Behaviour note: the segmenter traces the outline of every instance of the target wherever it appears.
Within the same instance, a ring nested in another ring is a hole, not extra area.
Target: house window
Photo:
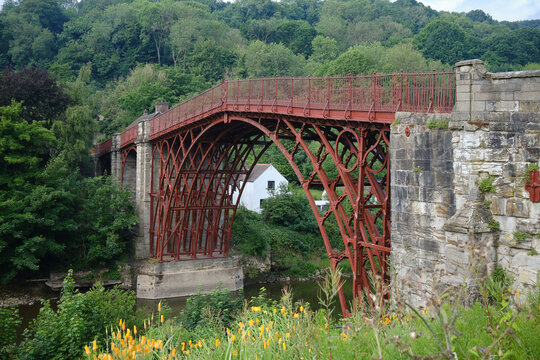
[[[268,184],[267,189],[274,190],[275,188],[275,181],[268,181]]]

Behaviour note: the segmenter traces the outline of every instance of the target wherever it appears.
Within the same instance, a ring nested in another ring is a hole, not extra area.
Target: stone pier
[[[540,265],[540,202],[532,202],[524,185],[529,177],[528,167],[540,162],[540,71],[488,73],[481,60],[468,60],[456,64],[457,102],[451,114],[425,114],[397,113],[391,132],[392,254],[393,280],[394,288],[416,305],[426,304],[429,295],[450,285],[465,284],[474,298],[479,279],[486,276],[497,266],[501,266],[515,278],[515,289],[525,290],[534,286],[538,281]]]

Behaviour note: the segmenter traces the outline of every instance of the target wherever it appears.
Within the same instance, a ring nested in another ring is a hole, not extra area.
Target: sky
[[[540,0],[418,0],[425,5],[427,5],[436,10],[444,11],[467,12],[471,10],[480,9],[489,14],[496,20],[502,21],[503,20],[513,21],[517,20],[540,19]],[[0,6],[3,4],[4,0],[0,0]]]
[[[429,6],[433,9],[441,11],[467,12],[471,10],[480,9],[492,16],[496,20],[502,21],[503,20],[514,21],[519,20],[540,19],[540,0],[418,0],[425,5]]]

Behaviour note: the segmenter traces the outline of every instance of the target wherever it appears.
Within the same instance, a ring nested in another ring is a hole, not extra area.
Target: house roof
[[[271,164],[256,164],[253,169],[247,181],[249,182],[253,182],[265,172],[268,168],[272,166]]]

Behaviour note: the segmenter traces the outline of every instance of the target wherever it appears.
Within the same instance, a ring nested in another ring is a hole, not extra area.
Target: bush
[[[277,192],[263,202],[263,211],[262,213],[264,220],[274,225],[283,226],[298,232],[316,234],[320,232],[310,205],[305,195],[285,186],[280,186]]]
[[[18,353],[18,359],[75,359],[81,357],[84,344],[96,338],[105,338],[106,329],[118,323],[121,318],[126,319],[128,324],[133,324],[135,320],[135,293],[124,291],[117,288],[107,291],[99,283],[86,293],[80,293],[75,289],[71,271],[64,280],[62,295],[58,303],[58,310],[54,312],[49,301],[43,301],[43,305],[37,317],[24,332],[24,339],[19,348]]]
[[[237,210],[232,232],[232,245],[239,250],[242,254],[251,256],[266,257],[270,247],[266,234],[267,228],[260,215],[241,206]]]
[[[14,308],[4,308],[0,307],[0,359],[11,358],[16,348],[15,346],[16,334],[18,328],[21,324],[21,318],[19,314],[18,309]]]
[[[210,313],[219,317],[221,324],[225,327],[229,327],[238,311],[242,308],[243,298],[240,296],[234,296],[230,290],[221,288],[219,285],[211,294],[201,294],[200,291],[195,295],[190,296],[187,301],[185,309],[180,314],[179,318],[184,328],[192,330],[200,326],[204,327],[209,319],[204,315]]]

